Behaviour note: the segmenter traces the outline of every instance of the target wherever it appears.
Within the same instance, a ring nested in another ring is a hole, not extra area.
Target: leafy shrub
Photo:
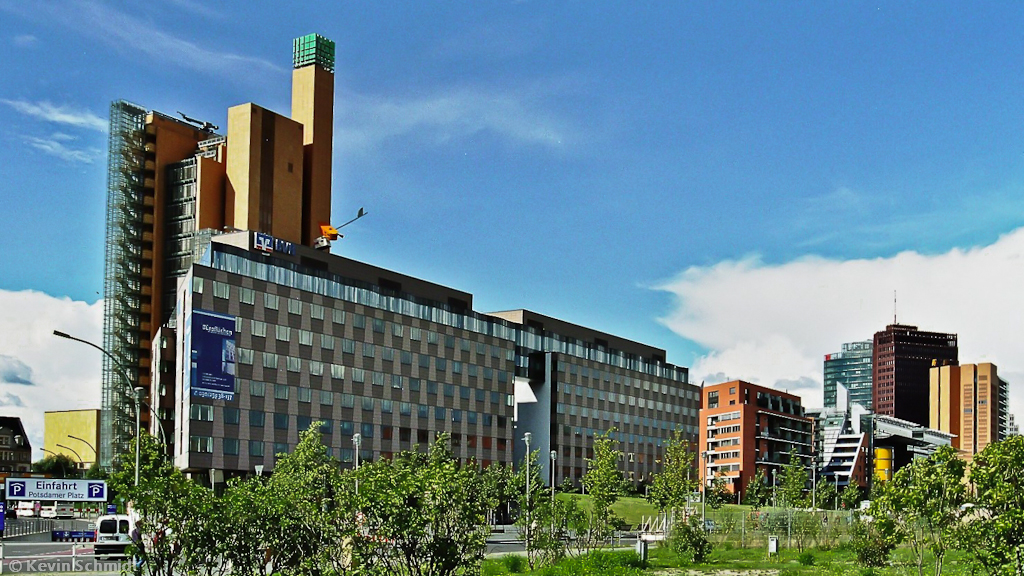
[[[815,558],[812,552],[808,551],[804,551],[798,555],[798,561],[801,565],[806,566],[813,566],[815,563]]]
[[[867,567],[883,567],[887,565],[891,553],[894,548],[893,544],[885,540],[868,522],[855,522],[852,532],[853,536],[850,545],[856,555],[858,563]]]
[[[697,564],[705,563],[712,552],[713,546],[709,541],[705,532],[700,529],[699,522],[694,516],[689,523],[680,522],[675,525],[668,537],[667,546],[685,562]]]
[[[501,561],[509,573],[525,573],[527,566],[527,559],[521,555],[509,554],[502,557]]]
[[[642,563],[638,555],[633,552],[605,552],[595,551],[580,557],[567,559],[553,566],[548,566],[536,573],[542,576],[643,576]]]
[[[867,568],[862,568],[859,573],[859,576],[878,576],[878,571],[874,568],[869,567]]]

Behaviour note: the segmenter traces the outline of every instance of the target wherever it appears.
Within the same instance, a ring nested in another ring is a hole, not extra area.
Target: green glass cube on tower
[[[294,68],[299,68],[310,65],[316,64],[331,72],[334,72],[335,60],[335,42],[316,34],[308,34],[294,40],[293,63]]]

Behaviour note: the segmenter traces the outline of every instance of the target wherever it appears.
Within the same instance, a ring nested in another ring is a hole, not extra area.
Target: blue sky
[[[882,328],[891,318],[893,288],[907,295],[908,322],[972,337],[967,318],[934,316],[935,307],[957,309],[956,291],[926,307],[924,273],[897,281],[892,272],[908,252],[930,271],[945,266],[954,255],[997,245],[1021,225],[1024,211],[1024,51],[1019,50],[1024,5],[1009,3],[898,2],[864,3],[361,2],[272,4],[181,0],[147,2],[141,10],[103,2],[0,3],[0,192],[5,210],[0,236],[0,291],[35,290],[92,304],[101,292],[108,103],[121,98],[171,114],[178,110],[225,127],[227,107],[249,101],[288,113],[291,38],[315,31],[337,42],[334,222],[346,221],[361,206],[369,211],[334,252],[473,292],[478,311],[524,307],[668,349],[670,361],[707,372],[774,383],[820,378],[820,356]],[[781,303],[812,281],[818,289],[800,298],[841,308],[856,297],[857,324],[827,325],[813,342],[801,334],[820,321],[810,313],[785,334],[757,318],[721,319],[733,306],[697,310],[692,285],[729,270],[735,297],[762,303],[756,309],[789,309]],[[751,341],[769,359],[777,337],[794,342],[805,369],[796,372],[710,362],[745,349],[730,342]],[[864,263],[852,297],[820,275],[829,265]],[[751,284],[765,270],[789,273],[770,301]],[[1010,358],[975,343],[975,356]],[[1016,243],[1004,252],[1000,265],[1015,262]],[[736,326],[733,333],[704,338],[723,325]]]

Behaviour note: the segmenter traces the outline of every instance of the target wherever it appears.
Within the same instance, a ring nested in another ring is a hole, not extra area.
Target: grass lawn
[[[641,522],[643,517],[657,516],[659,512],[656,506],[649,503],[642,497],[620,497],[616,503],[612,505],[612,511],[630,525],[636,528]],[[719,511],[750,511],[749,506],[726,504]],[[590,495],[581,495],[577,494],[582,506],[589,510],[592,505],[592,499]],[[567,498],[573,495],[558,493],[557,498]],[[695,510],[700,511],[700,504],[693,504]],[[713,510],[709,508],[707,513],[711,514]]]

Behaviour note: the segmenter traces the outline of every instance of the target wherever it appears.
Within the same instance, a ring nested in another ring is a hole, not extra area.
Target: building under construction
[[[330,218],[334,88],[334,43],[318,35],[307,35],[294,41],[291,114],[290,118],[248,102],[228,109],[227,135],[217,133],[218,126],[181,115],[180,119],[124,101],[113,102],[110,113],[104,295],[104,356],[102,382],[101,465],[109,467],[117,456],[127,450],[135,429],[135,387],[142,387],[151,399],[161,397],[151,386],[152,359],[156,333],[163,324],[173,323],[177,285],[211,235],[233,229],[260,231],[289,242],[311,245],[321,233],[319,226]],[[145,423],[154,411],[169,420],[173,415],[170,406],[154,406],[141,414]],[[166,420],[154,433],[168,428]]]

